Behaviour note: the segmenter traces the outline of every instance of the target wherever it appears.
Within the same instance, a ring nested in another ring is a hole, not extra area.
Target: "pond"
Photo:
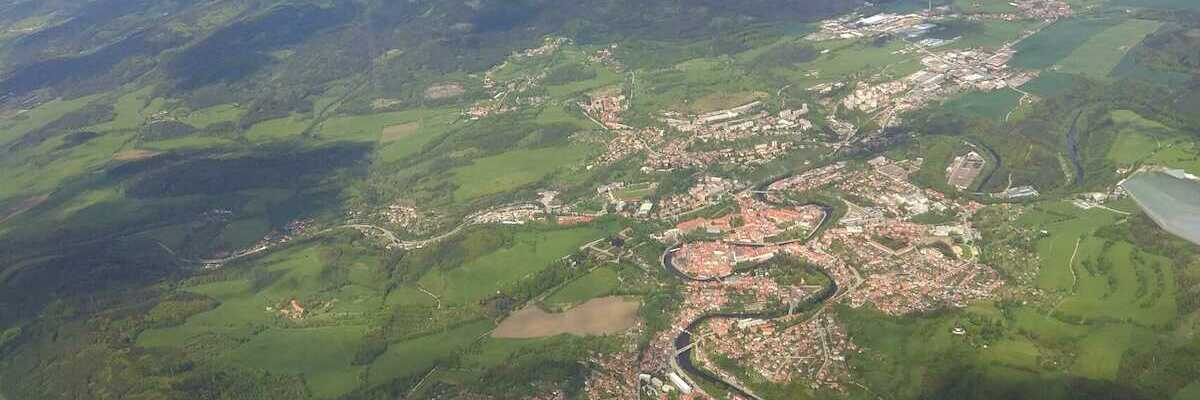
[[[1200,245],[1200,181],[1162,172],[1141,172],[1125,181],[1122,185],[1131,195],[1144,212],[1164,229],[1173,234]]]
[[[561,313],[549,313],[534,305],[527,306],[507,317],[491,335],[497,338],[535,338],[569,334],[579,336],[606,335],[620,333],[634,326],[638,318],[639,301],[614,296],[594,299]]]

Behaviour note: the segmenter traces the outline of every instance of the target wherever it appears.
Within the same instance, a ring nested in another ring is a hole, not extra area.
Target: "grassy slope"
[[[450,304],[472,304],[493,294],[497,289],[517,282],[542,270],[555,260],[570,254],[579,246],[587,242],[603,237],[604,232],[590,226],[570,229],[545,232],[535,232],[531,231],[519,232],[514,239],[512,246],[495,251],[449,271],[432,270],[420,279],[420,284],[441,297],[443,302]]]
[[[562,309],[583,303],[591,299],[604,296],[612,292],[618,286],[617,273],[611,268],[599,268],[586,275],[564,286],[546,298],[543,303],[552,309]]]
[[[1130,19],[1100,32],[1091,37],[1075,49],[1060,62],[1062,72],[1082,74],[1094,79],[1103,79],[1109,77],[1113,69],[1122,59],[1127,51],[1142,41],[1149,34],[1157,30],[1163,23],[1156,21]]]
[[[592,152],[591,147],[574,145],[574,146],[516,150],[476,160],[471,165],[454,169],[454,181],[458,186],[453,197],[459,201],[468,200],[483,196],[511,191],[540,180],[563,168],[576,165]]]
[[[1032,69],[1044,69],[1056,64],[1065,58],[1095,35],[1108,28],[1114,26],[1115,21],[1080,18],[1074,18],[1059,21],[1043,29],[1017,46],[1018,53],[1009,64],[1019,68]]]

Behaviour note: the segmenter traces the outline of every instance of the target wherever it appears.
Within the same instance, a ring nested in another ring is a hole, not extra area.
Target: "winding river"
[[[694,365],[692,361],[693,343],[692,333],[709,320],[726,318],[735,319],[752,319],[771,320],[788,315],[788,311],[783,309],[751,313],[741,313],[735,312],[706,314],[699,317],[688,324],[686,329],[675,338],[674,345],[676,353],[675,361],[692,379],[701,379],[748,398],[758,399],[759,397],[739,386],[726,381],[715,375]],[[810,298],[803,304],[795,308],[794,312],[803,313],[814,309],[822,305],[838,291],[838,287],[832,276],[823,270],[819,270],[831,282],[818,294]],[[700,282],[710,282],[719,278],[696,279],[689,276],[676,268],[673,263],[673,252],[664,253],[663,264],[668,270],[682,280]]]
[[[712,373],[695,366],[692,360],[693,344],[692,332],[709,320],[726,318],[733,319],[750,319],[771,320],[788,315],[788,310],[781,309],[759,312],[721,312],[702,315],[688,324],[686,328],[674,339],[675,362],[683,371],[693,379],[701,379],[747,398],[762,399],[742,387],[724,380]],[[829,285],[819,293],[796,307],[793,311],[801,313],[813,310],[822,305],[840,290],[833,278],[825,270],[817,269],[829,280]],[[678,244],[664,252],[661,261],[663,267],[682,281],[701,282],[713,282],[722,278],[717,277],[700,279],[691,276],[679,270],[674,264],[675,252],[682,244]],[[827,216],[805,241],[810,240],[819,233],[832,215],[833,207],[825,204],[810,203],[806,205],[820,206]],[[757,195],[758,199],[769,204],[775,204],[767,199],[765,192],[759,191]],[[762,185],[763,188],[768,187],[770,183]]]

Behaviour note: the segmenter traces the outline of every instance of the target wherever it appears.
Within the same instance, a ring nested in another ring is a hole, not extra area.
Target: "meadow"
[[[1009,63],[1015,67],[1028,69],[1044,69],[1059,63],[1091,39],[1106,29],[1118,25],[1117,21],[1106,19],[1080,18],[1073,18],[1059,21],[1043,29],[1026,40],[1016,46],[1018,52]]]
[[[1094,34],[1058,62],[1060,72],[1081,74],[1093,79],[1107,79],[1111,76],[1114,69],[1122,60],[1130,49],[1137,45],[1148,35],[1158,30],[1162,23],[1157,21],[1129,19]]]
[[[509,192],[543,179],[563,169],[579,167],[578,163],[594,152],[591,147],[582,145],[572,145],[565,147],[556,147],[514,150],[493,156],[476,159],[469,165],[452,170],[453,182],[458,186],[453,195],[456,201],[467,201],[487,195]]]
[[[497,288],[508,286],[527,278],[546,268],[556,260],[573,253],[578,247],[588,242],[605,237],[605,231],[589,227],[580,227],[562,230],[543,231],[524,231],[516,233],[510,246],[493,251],[450,270],[432,270],[420,278],[419,283],[428,290],[439,295],[445,304],[473,304],[494,294]]]
[[[1172,143],[1177,133],[1160,123],[1146,119],[1129,110],[1115,110],[1109,114],[1109,118],[1116,124],[1117,135],[1107,155],[1109,160],[1120,165],[1133,165],[1146,160],[1155,154],[1166,144]]]
[[[495,325],[482,315],[477,302],[538,272],[556,260],[575,251],[579,245],[603,236],[611,227],[604,225],[561,229],[517,229],[508,245],[472,257],[451,269],[432,269],[416,283],[438,295],[437,307],[430,296],[404,285],[388,293],[386,267],[379,253],[357,247],[338,237],[290,247],[212,274],[199,276],[181,290],[215,300],[216,307],[178,318],[179,324],[148,329],[137,336],[137,344],[146,348],[183,350],[220,365],[302,376],[307,389],[317,398],[336,398],[361,388],[384,384],[399,378],[418,375],[454,359],[453,355],[477,343]],[[550,297],[561,304],[580,302],[610,292],[616,284],[616,273],[609,268],[601,268],[563,286]],[[416,333],[374,345],[381,317],[401,309],[407,315],[424,309],[440,322],[415,331],[399,319],[394,329]],[[288,319],[279,313],[294,298],[310,310],[303,319]],[[487,355],[496,350],[485,350],[474,367],[488,369],[506,358],[508,353]],[[363,353],[376,345],[379,350]]]
[[[594,298],[602,297],[612,293],[618,287],[618,274],[614,269],[606,267],[600,267],[554,291],[541,302],[552,311],[564,310]]]
[[[1007,115],[1017,107],[1021,94],[1012,90],[1000,90],[989,92],[971,92],[951,99],[943,103],[944,107],[963,113],[972,114],[1000,121],[1004,120]]]

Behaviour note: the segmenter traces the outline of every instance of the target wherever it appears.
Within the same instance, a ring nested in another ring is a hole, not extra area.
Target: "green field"
[[[1072,373],[1092,379],[1113,380],[1117,379],[1121,358],[1135,340],[1135,336],[1145,336],[1147,332],[1142,332],[1130,325],[1110,325],[1108,326],[1097,326],[1087,337],[1080,341],[1080,353],[1071,369]]]
[[[33,130],[43,126],[71,112],[79,109],[91,102],[100,98],[104,94],[97,94],[68,100],[54,100],[22,113],[15,117],[7,120],[0,120],[0,144],[6,144]]]
[[[1159,151],[1147,162],[1169,166],[1173,168],[1183,169],[1194,174],[1200,174],[1200,145],[1191,140],[1180,140],[1169,144]]]
[[[484,320],[471,323],[433,335],[401,342],[390,344],[386,352],[379,356],[369,367],[366,380],[368,384],[383,384],[394,378],[419,374],[433,367],[438,363],[448,360],[454,352],[474,342],[493,329],[494,325],[491,321]]]
[[[319,132],[322,139],[339,140],[377,141],[386,143],[399,142],[401,147],[414,147],[418,149],[422,144],[438,134],[445,132],[458,117],[458,109],[415,109],[406,111],[350,116],[340,116],[328,119],[320,125]],[[412,123],[418,124],[415,132],[408,134],[396,134],[386,138],[383,134],[386,127]],[[414,136],[423,140],[412,140]]]
[[[999,120],[1003,120],[1018,104],[1021,94],[1012,90],[999,90],[990,92],[972,92],[958,96],[944,103],[944,107],[962,112]]]
[[[1170,322],[1177,317],[1175,273],[1171,269],[1169,260],[1140,252],[1127,243],[1119,241],[1104,251],[1105,244],[1098,240],[1086,240],[1080,247],[1080,253],[1091,255],[1092,271],[1084,265],[1077,266],[1078,282],[1074,295],[1067,297],[1057,311],[1068,319],[1130,321],[1146,326],[1159,326]]]
[[[1018,52],[1009,64],[1015,67],[1029,69],[1044,69],[1059,63],[1099,33],[1116,25],[1116,21],[1104,19],[1074,18],[1061,20],[1043,29],[1034,35],[1017,45]]]
[[[1117,216],[1109,211],[1099,210],[1078,210],[1068,203],[1063,202],[1041,205],[1048,212],[1029,211],[1017,223],[1026,225],[1033,229],[1048,231],[1049,236],[1038,241],[1037,248],[1042,267],[1038,279],[1038,286],[1047,290],[1056,290],[1071,291],[1075,281],[1072,277],[1072,269],[1077,269],[1080,262],[1087,257],[1088,253],[1076,254],[1073,265],[1071,259],[1077,242],[1090,236],[1096,229],[1117,222]]]
[[[1136,249],[1127,242],[1112,242],[1094,235],[1099,228],[1118,223],[1122,216],[1112,211],[1098,209],[1080,210],[1065,202],[1040,204],[1040,209],[1027,212],[1017,223],[1038,230],[1046,230],[1047,236],[1036,242],[1041,267],[1037,279],[1037,287],[1062,293],[1064,297],[1055,307],[1055,313],[1069,321],[1111,321],[1132,322],[1145,326],[1156,326],[1168,323],[1176,317],[1175,278],[1168,260]]]
[[[216,123],[223,122],[233,122],[238,120],[245,112],[245,110],[233,104],[223,104],[192,111],[180,121],[199,128],[203,128]]]
[[[149,97],[154,87],[147,87],[139,90],[127,93],[118,98],[114,105],[114,120],[86,128],[100,132],[134,129],[140,127],[152,113],[158,111],[158,107],[148,107],[152,103]],[[160,105],[160,102],[152,102],[156,105]]]
[[[996,49],[1016,40],[1023,36],[1024,32],[1037,26],[1035,21],[1016,21],[986,20],[978,23],[977,28],[966,32],[961,32],[961,38],[949,45],[956,48],[983,48]],[[944,39],[953,39],[953,37],[948,37]],[[937,36],[945,36],[941,34]]]
[[[622,82],[623,76],[614,72],[607,68],[593,67],[588,67],[596,71],[596,76],[590,79],[557,85],[548,85],[546,89],[550,96],[557,98],[561,98],[597,89],[617,83]]]
[[[477,258],[449,271],[432,270],[421,278],[419,283],[428,290],[440,296],[445,304],[472,304],[493,294],[499,289],[521,281],[546,268],[556,260],[573,253],[577,248],[585,243],[604,237],[605,231],[590,227],[580,227],[571,229],[542,232],[538,231],[521,231],[516,234],[511,245]]]
[[[1200,4],[1192,0],[1113,0],[1114,5],[1132,7],[1157,8],[1164,9],[1200,9]]]
[[[1038,77],[1022,86],[1020,88],[1042,97],[1053,97],[1063,93],[1070,89],[1075,82],[1076,77],[1069,74],[1051,71],[1043,71]]]
[[[1130,165],[1142,161],[1156,153],[1163,145],[1164,140],[1174,136],[1174,132],[1167,127],[1154,121],[1148,120],[1131,111],[1125,110],[1115,110],[1109,115],[1119,130],[1116,138],[1108,154],[1108,159],[1121,165]]]
[[[281,251],[255,262],[250,279],[221,281],[193,286],[186,290],[221,301],[217,308],[189,317],[182,325],[148,330],[137,337],[138,345],[150,348],[169,348],[201,353],[213,362],[303,376],[308,389],[316,398],[336,398],[362,386],[385,383],[395,378],[422,373],[492,329],[492,321],[484,320],[446,327],[435,334],[393,342],[369,364],[357,365],[353,362],[368,330],[366,316],[383,306],[383,279],[375,268],[379,261],[368,254],[342,254],[331,260],[331,249],[322,245],[310,245]],[[498,263],[537,263],[554,256],[524,247],[499,252],[487,261]],[[317,310],[310,312],[302,322],[287,321],[265,307],[276,307],[293,298]],[[558,232],[562,238],[580,237],[592,230],[580,227],[577,231]],[[411,302],[401,298],[394,306],[409,307],[422,304],[427,298]],[[520,273],[509,269],[497,269],[503,274]],[[520,251],[532,252],[519,257],[513,254]],[[494,288],[500,281],[489,279]],[[555,243],[538,236],[539,241]],[[490,289],[480,289],[485,295]]]
[[[889,42],[883,46],[875,46],[857,41],[842,41],[838,40],[818,43],[818,49],[830,49],[829,53],[821,56],[809,63],[802,65],[802,69],[812,69],[818,71],[820,79],[829,80],[834,80],[842,76],[889,67],[888,72],[896,76],[906,76],[917,71],[921,68],[916,55],[900,56],[893,53],[907,46],[906,42],[896,40]]]
[[[1076,48],[1059,62],[1061,72],[1082,74],[1094,79],[1104,79],[1109,77],[1114,69],[1123,59],[1127,51],[1137,45],[1149,34],[1157,30],[1162,24],[1161,22],[1135,19],[1129,19],[1095,34]]]
[[[1183,169],[1192,173],[1200,173],[1200,151],[1195,140],[1183,135],[1178,131],[1159,122],[1147,119],[1129,110],[1116,110],[1109,113],[1109,117],[1116,132],[1112,145],[1106,156],[1108,160],[1122,166],[1135,165],[1141,163]]]
[[[1015,7],[1011,6],[1007,0],[953,0],[952,3],[956,8],[968,13],[999,13],[1012,12],[1017,11]]]
[[[562,310],[582,303],[594,298],[602,297],[611,293],[618,286],[618,279],[617,272],[611,268],[598,268],[560,288],[547,297],[543,302],[547,307],[553,310]]]
[[[274,373],[295,374],[303,376],[307,387],[316,398],[335,398],[351,391],[361,385],[358,378],[363,367],[351,366],[357,345],[362,339],[365,328],[360,326],[336,326],[328,327],[297,329],[273,329],[253,336],[236,350],[225,354],[220,361],[240,366],[255,368]]]
[[[307,129],[311,121],[306,120],[306,117],[299,114],[294,114],[290,116],[264,121],[251,126],[244,134],[245,138],[251,141],[258,142],[296,138]]]
[[[592,149],[586,146],[576,146],[517,150],[475,160],[471,165],[454,169],[454,183],[459,187],[454,193],[454,198],[460,202],[488,195],[507,192],[538,181],[551,175],[560,169],[574,167],[592,153]]]

